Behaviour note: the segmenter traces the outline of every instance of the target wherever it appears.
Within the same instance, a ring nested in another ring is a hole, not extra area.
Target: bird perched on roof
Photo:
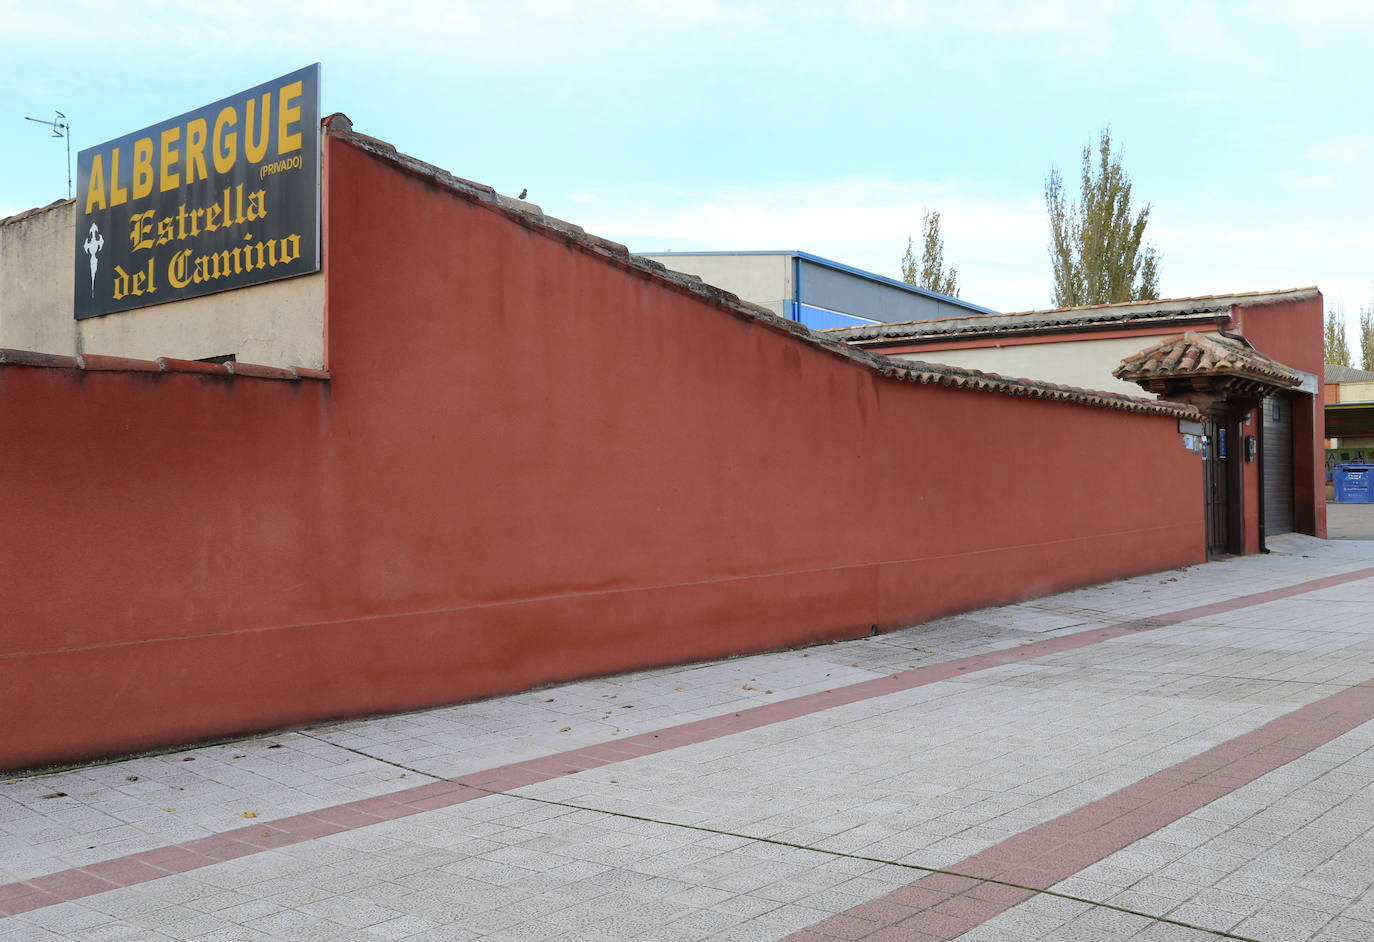
[[[522,188],[521,192],[517,198],[523,200],[526,198],[528,192],[527,188]]]

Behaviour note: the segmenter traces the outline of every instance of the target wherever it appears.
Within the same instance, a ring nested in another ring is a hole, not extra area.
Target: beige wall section
[[[66,354],[87,353],[150,359],[160,356],[195,359],[233,355],[241,362],[274,366],[324,368],[324,276],[319,273],[78,321],[72,317],[73,268],[75,264],[74,203],[65,202],[0,222],[0,347]]]
[[[735,294],[742,299],[765,307],[780,317],[784,316],[784,302],[793,298],[791,254],[728,255],[693,254],[645,254],[641,257],[659,261],[671,270],[699,276],[707,283]]]
[[[82,320],[80,326],[82,352],[152,359],[161,356],[202,359],[233,354],[242,362],[282,367],[297,366],[319,369],[324,367],[323,337],[324,277],[318,273],[141,309]]]
[[[78,353],[78,326],[72,315],[73,204],[67,201],[13,217],[0,224],[0,347],[70,355]]]
[[[1338,402],[1363,402],[1374,401],[1374,382],[1346,382],[1338,384]]]
[[[1028,378],[1088,389],[1120,393],[1154,399],[1137,384],[1119,380],[1111,374],[1122,360],[1152,346],[1163,337],[1132,337],[960,349],[896,354],[897,358],[937,363],[974,369],[1014,378]]]

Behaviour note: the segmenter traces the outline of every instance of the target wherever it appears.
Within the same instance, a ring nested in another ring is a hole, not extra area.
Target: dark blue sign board
[[[74,317],[80,319],[218,292],[319,270],[320,68],[318,63],[241,93],[79,153],[76,205]]]
[[[1374,501],[1374,468],[1363,466],[1341,466],[1336,469],[1335,480],[1336,500],[1340,503],[1370,503]]]

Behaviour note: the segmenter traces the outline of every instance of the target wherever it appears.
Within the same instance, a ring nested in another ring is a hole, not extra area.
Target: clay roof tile
[[[1219,334],[1204,334],[1190,331],[1166,340],[1123,360],[1112,374],[1121,379],[1134,382],[1143,380],[1198,375],[1232,374],[1260,380],[1276,386],[1295,387],[1301,384],[1302,378],[1297,372],[1253,349],[1240,339]]]

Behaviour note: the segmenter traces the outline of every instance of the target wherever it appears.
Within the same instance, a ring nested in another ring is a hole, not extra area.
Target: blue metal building
[[[705,281],[772,310],[779,316],[800,322],[813,329],[894,322],[919,321],[976,314],[995,314],[992,310],[798,250],[771,251],[641,253],[675,270],[699,276]]]

